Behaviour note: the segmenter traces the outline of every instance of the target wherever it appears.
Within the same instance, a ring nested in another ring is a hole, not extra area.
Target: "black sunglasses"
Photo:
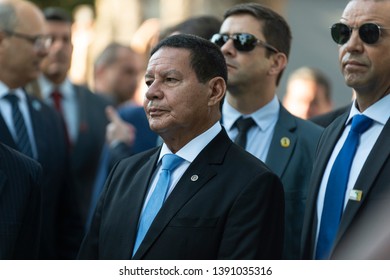
[[[336,43],[341,45],[346,43],[350,39],[353,29],[358,29],[359,36],[362,41],[367,44],[375,44],[379,39],[381,35],[381,29],[385,29],[380,26],[374,23],[367,23],[363,24],[359,27],[352,27],[342,23],[336,23],[331,26],[331,34],[333,39]]]
[[[252,51],[255,47],[256,45],[260,45],[264,47],[273,52],[278,53],[279,51],[274,47],[256,38],[254,35],[246,33],[237,33],[229,35],[230,34],[223,34],[217,33],[212,36],[211,41],[212,42],[216,44],[217,46],[221,47],[230,39],[234,40],[233,41],[234,47],[239,51],[243,52],[247,52]]]

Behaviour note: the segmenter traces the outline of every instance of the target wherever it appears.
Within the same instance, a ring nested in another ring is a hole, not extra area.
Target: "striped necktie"
[[[25,122],[22,114],[19,108],[19,99],[17,95],[16,95],[12,92],[3,97],[10,102],[12,109],[12,117],[16,134],[16,140],[15,140],[18,150],[24,154],[30,157],[33,157],[32,149]]]

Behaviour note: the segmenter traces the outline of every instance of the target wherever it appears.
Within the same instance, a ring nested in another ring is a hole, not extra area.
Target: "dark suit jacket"
[[[322,128],[308,121],[303,120],[294,116],[281,106],[278,120],[276,124],[270,148],[265,162],[270,169],[281,178],[283,184],[285,196],[285,246],[283,256],[284,259],[300,259],[300,247],[301,233],[306,201],[309,185],[309,181],[317,145],[318,141],[323,130]],[[284,147],[280,142],[287,137],[290,141],[288,147]]]
[[[42,194],[42,230],[40,246],[40,259],[58,259],[61,251],[74,246],[75,242],[74,238],[80,234],[78,232],[81,225],[77,219],[77,210],[71,202],[74,201],[74,192],[68,188],[69,166],[68,153],[65,132],[62,120],[59,114],[53,109],[34,97],[27,95],[27,103],[37,148],[38,156],[37,161],[42,165],[43,171]],[[0,141],[13,148],[18,149],[1,114],[0,115]]]
[[[37,259],[38,257],[40,226],[40,217],[41,187],[42,171],[41,167],[37,162],[6,146],[0,143],[0,259]]]
[[[105,108],[111,103],[105,98],[93,93],[84,87],[74,85],[75,92],[78,106],[79,119],[78,130],[78,137],[76,141],[72,146],[70,159],[71,161],[71,185],[74,189],[76,193],[76,200],[72,203],[80,205],[80,213],[83,224],[85,224],[88,215],[93,186],[97,172],[100,156],[105,140],[105,133],[108,122],[105,112]],[[78,250],[72,253],[75,259]],[[80,236],[80,244],[83,236]]]
[[[230,141],[224,129],[205,147],[185,172],[159,212],[135,255],[133,259],[280,259],[283,245],[284,204],[282,186],[279,179],[260,161]],[[121,161],[112,170],[94,216],[91,228],[83,242],[79,255],[79,259],[130,259],[134,245],[139,217],[152,174],[155,170],[160,148],[156,148]]]
[[[368,157],[357,179],[354,189],[361,190],[363,194],[361,201],[357,201],[349,200],[343,214],[337,234],[333,250],[338,251],[342,245],[348,243],[351,238],[356,232],[365,228],[369,225],[369,221],[377,217],[371,215],[379,205],[390,205],[390,193],[389,189],[390,175],[390,164],[389,160],[390,148],[390,123],[388,120],[385,126]],[[310,183],[311,188],[309,194],[307,204],[307,210],[305,215],[302,238],[302,255],[304,259],[312,259],[314,254],[315,239],[317,227],[317,216],[316,203],[320,185],[327,163],[336,144],[344,129],[344,125],[349,113],[350,112],[346,112],[327,127],[319,143],[317,154]],[[371,239],[376,233],[369,231],[364,242],[374,241]],[[359,243],[351,243],[348,246],[360,247]],[[359,256],[350,256],[356,258]]]

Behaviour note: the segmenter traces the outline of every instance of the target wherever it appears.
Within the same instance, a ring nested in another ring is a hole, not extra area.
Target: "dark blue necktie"
[[[14,124],[14,128],[16,133],[16,137],[17,139],[15,141],[19,151],[26,155],[30,157],[33,157],[31,144],[29,138],[23,116],[19,108],[18,102],[19,98],[14,93],[10,93],[3,97],[10,102],[12,109],[12,117]]]
[[[139,226],[135,243],[133,251],[133,255],[134,255],[145,236],[149,228],[164,202],[166,198],[169,187],[170,186],[171,172],[177,168],[184,159],[174,154],[165,154],[162,159],[162,169],[158,180],[155,188],[143,212],[142,212]]]
[[[241,117],[240,118],[236,120],[235,124],[238,130],[238,134],[234,141],[237,144],[245,149],[246,148],[247,140],[247,134],[250,128],[255,125],[254,119],[250,117],[243,119],[245,118]]]
[[[353,159],[355,155],[359,142],[360,135],[366,131],[373,124],[373,120],[363,115],[355,115],[352,120],[351,129],[344,144],[335,160],[330,173],[325,195],[324,203],[316,251],[316,259],[328,259],[332,247],[334,242],[341,218],[343,212],[345,196],[350,171]]]

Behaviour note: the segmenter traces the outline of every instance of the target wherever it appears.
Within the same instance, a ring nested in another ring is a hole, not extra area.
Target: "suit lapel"
[[[212,165],[221,164],[225,154],[231,142],[224,129],[207,145],[190,165],[179,181],[159,212],[156,217],[134,257],[134,259],[138,259],[142,257],[163,231],[172,219],[189,200],[213,177],[217,174]]]
[[[138,223],[143,205],[144,201],[146,197],[151,178],[156,167],[157,160],[159,155],[160,149],[158,149],[143,166],[139,170],[134,177],[132,185],[133,187],[126,197],[126,200],[123,200],[125,208],[129,208],[128,211],[121,211],[124,215],[123,220],[128,220],[129,227],[126,236],[128,236],[129,243],[126,248],[129,248],[128,255],[124,258],[129,259],[131,258],[134,245],[137,233]],[[129,174],[129,176],[133,176],[135,174]]]
[[[7,125],[4,120],[2,114],[0,114],[0,133],[1,131],[0,137],[1,141],[11,147],[15,149],[17,149],[16,144],[9,130]]]
[[[305,218],[304,227],[302,233],[305,241],[310,239],[310,245],[309,254],[313,254],[314,250],[316,236],[317,222],[318,224],[317,215],[317,199],[320,186],[325,169],[334,148],[338,140],[344,129],[344,125],[349,113],[348,111],[341,117],[340,117],[326,129],[321,137],[316,154],[313,170],[310,181],[308,198],[307,199],[308,202],[306,206],[307,208],[306,213],[310,213]]]
[[[344,212],[340,225],[340,228],[337,237],[336,244],[348,227],[356,215],[356,214],[367,198],[368,194],[370,191],[376,178],[381,171],[383,166],[388,158],[390,153],[390,121],[387,121],[385,126],[363,166],[359,176],[355,184],[354,189],[361,190],[363,194],[361,201],[349,201]]]
[[[77,112],[78,116],[77,121],[77,139],[75,139],[71,152],[72,154],[71,159],[72,157],[72,166],[77,166],[83,164],[80,162],[83,158],[84,153],[85,155],[84,149],[88,144],[88,140],[86,136],[89,128],[88,125],[87,119],[86,119],[88,115],[86,111],[89,105],[87,104],[83,94],[79,91],[82,90],[78,87],[73,85],[73,88],[77,102],[76,101],[77,107]]]
[[[45,131],[41,128],[44,121],[42,118],[42,114],[40,112],[42,108],[42,104],[37,100],[32,98],[27,94],[26,94],[30,117],[33,132],[37,150],[37,158],[41,161],[40,157],[45,153],[43,152],[46,148],[45,145],[45,141],[38,141],[41,139],[46,139],[50,132],[49,131]]]
[[[281,178],[286,168],[293,151],[296,144],[297,139],[294,131],[296,127],[295,119],[287,112],[285,108],[281,104],[278,120],[276,124],[269,151],[267,156],[266,163],[273,172]]]

